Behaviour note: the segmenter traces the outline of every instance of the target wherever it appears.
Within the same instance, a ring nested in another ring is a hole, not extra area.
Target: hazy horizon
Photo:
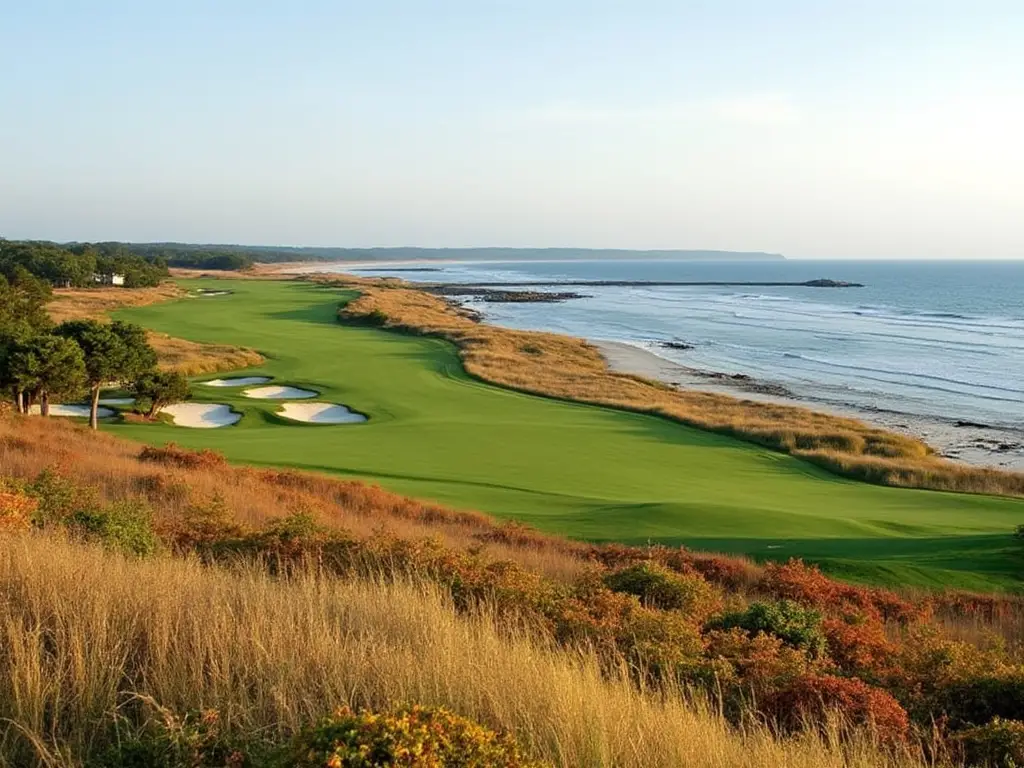
[[[871,0],[840,9],[805,0],[731,0],[711,6],[676,2],[596,3],[579,0],[525,0],[512,7],[484,7],[468,0],[353,2],[183,2],[170,7],[146,7],[123,0],[79,4],[43,0],[6,9],[0,97],[6,109],[0,125],[0,237],[50,240],[168,242],[326,247],[537,248],[759,251],[797,259],[1024,259],[1024,88],[1024,4],[1006,1],[889,3]]]

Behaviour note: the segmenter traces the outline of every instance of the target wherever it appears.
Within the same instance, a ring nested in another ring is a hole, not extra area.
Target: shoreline
[[[752,401],[801,407],[838,416],[854,418],[881,429],[922,439],[944,458],[968,465],[1020,472],[1024,470],[1024,435],[1021,431],[936,417],[836,404],[812,398],[796,396],[780,385],[748,378],[735,378],[726,374],[689,367],[666,358],[633,343],[609,340],[587,339],[589,343],[599,350],[612,372],[637,375],[656,380],[682,390],[710,392]]]

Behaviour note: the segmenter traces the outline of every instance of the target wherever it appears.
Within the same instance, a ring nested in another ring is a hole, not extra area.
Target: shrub
[[[539,768],[542,764],[524,758],[512,739],[445,710],[413,706],[389,714],[355,713],[345,707],[318,725],[301,733],[295,741],[291,756],[286,764],[295,768],[386,768],[392,766],[407,766],[411,768]]]
[[[745,611],[727,614],[712,623],[711,628],[728,630],[738,628],[752,634],[764,633],[776,636],[792,647],[799,648],[807,652],[809,656],[816,658],[824,655],[827,647],[827,642],[822,629],[822,616],[817,610],[805,608],[789,599],[771,603],[761,602],[752,603]]]
[[[0,485],[0,531],[21,531],[28,530],[31,526],[31,521],[38,509],[38,501],[22,493],[4,490]]]
[[[83,534],[85,538],[99,542],[109,547],[126,553],[138,555],[151,555],[159,549],[159,541],[153,529],[151,512],[145,504],[137,500],[122,500],[104,508],[86,509],[76,512],[66,521],[69,529]]]
[[[830,675],[810,674],[796,679],[783,688],[768,695],[762,701],[763,712],[781,729],[794,732],[811,725],[823,725],[832,717],[838,716],[842,728],[868,728],[883,742],[894,744],[905,741],[909,732],[909,719],[906,712],[892,695],[885,691],[868,685],[857,678],[843,678]]]
[[[172,442],[162,447],[148,446],[143,448],[138,457],[142,461],[157,463],[188,469],[214,469],[227,466],[227,462],[222,453],[209,449],[195,451],[182,448]]]
[[[943,686],[937,693],[930,707],[934,710],[941,711],[953,727],[980,726],[995,718],[1024,721],[1024,672],[1017,671],[1006,675],[978,677],[972,677]]]
[[[103,768],[246,768],[257,765],[245,749],[230,743],[223,730],[218,712],[213,709],[181,716],[160,709],[159,717],[110,748],[97,762]],[[266,765],[262,760],[259,764]]]
[[[603,581],[612,591],[636,595],[645,605],[662,610],[676,610],[702,621],[720,606],[720,597],[714,588],[697,574],[681,575],[655,563],[638,563],[607,575]]]
[[[956,739],[962,749],[965,764],[973,766],[985,766],[989,768],[1018,768],[1024,765],[1024,722],[1016,720],[1005,720],[997,717],[986,725],[970,729],[958,735]]]
[[[100,506],[97,493],[95,488],[84,488],[50,469],[45,469],[30,483],[25,488],[26,494],[36,499],[38,503],[31,522],[39,527],[61,523],[76,512],[85,509],[93,509]]]

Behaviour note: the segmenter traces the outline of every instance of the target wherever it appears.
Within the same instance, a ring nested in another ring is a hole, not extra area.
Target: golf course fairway
[[[267,357],[265,365],[244,370],[244,376],[271,376],[273,384],[317,391],[317,402],[341,404],[369,417],[365,423],[328,425],[305,424],[276,415],[282,401],[248,398],[242,388],[193,386],[194,402],[225,403],[244,416],[235,426],[194,430],[165,424],[113,423],[103,429],[146,443],[215,449],[235,462],[325,472],[365,480],[406,495],[522,521],[539,529],[585,540],[671,544],[779,560],[800,556],[839,576],[871,583],[985,590],[1022,588],[1020,561],[1024,551],[1011,534],[1024,519],[1023,500],[879,487],[841,478],[793,457],[654,417],[516,393],[476,381],[464,372],[454,347],[442,340],[338,323],[335,310],[355,293],[303,282],[199,280],[182,282],[189,289],[231,290],[227,295],[187,299],[118,311],[115,316],[184,339],[251,346]]]

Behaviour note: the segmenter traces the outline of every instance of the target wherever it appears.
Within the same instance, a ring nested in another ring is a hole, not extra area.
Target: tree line
[[[138,325],[117,321],[108,324],[92,320],[71,320],[54,326],[44,308],[52,293],[47,282],[22,267],[12,271],[12,277],[0,273],[0,386],[12,396],[16,412],[27,414],[36,403],[44,417],[49,415],[51,402],[89,397],[89,423],[94,430],[98,427],[98,407],[102,387],[114,384],[132,389],[139,401],[148,407],[147,416],[152,418],[163,405],[188,398],[188,382],[182,374],[158,370],[156,353],[147,341],[145,330]]]
[[[0,239],[0,271],[9,281],[14,279],[16,272],[21,269],[55,287],[86,287],[96,285],[97,276],[123,275],[125,288],[155,286],[168,277],[168,264],[158,259],[148,259],[121,244],[113,243],[90,244],[84,243],[60,244],[43,241],[17,241]]]

